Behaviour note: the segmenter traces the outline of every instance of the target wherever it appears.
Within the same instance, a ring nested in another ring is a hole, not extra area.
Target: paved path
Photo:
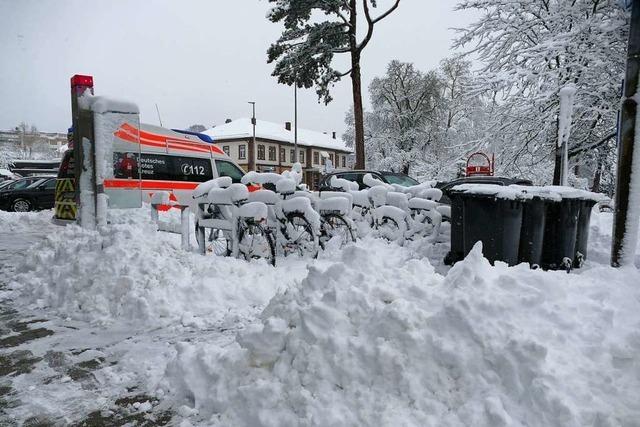
[[[36,232],[0,232],[0,333],[0,426],[118,426],[127,424],[147,426],[166,425],[172,418],[171,410],[160,403],[158,399],[138,391],[135,382],[115,387],[102,375],[97,375],[100,368],[117,366],[120,355],[126,354],[127,341],[137,341],[140,346],[148,347],[146,340],[157,340],[157,336],[147,335],[142,331],[132,332],[130,328],[107,328],[61,318],[45,311],[22,306],[6,292],[26,252],[48,232],[55,232],[54,227]],[[153,403],[153,411],[141,412],[136,410],[138,403],[147,402]]]

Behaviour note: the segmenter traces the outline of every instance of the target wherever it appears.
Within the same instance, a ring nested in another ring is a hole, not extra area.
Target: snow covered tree
[[[389,7],[383,12],[373,17],[372,9],[377,7],[380,0],[269,0],[274,6],[268,13],[267,18],[274,23],[284,22],[284,30],[281,36],[268,50],[268,63],[276,62],[272,76],[277,76],[279,83],[307,88],[315,86],[319,98],[326,103],[331,102],[330,87],[343,77],[350,75],[352,83],[353,110],[356,163],[356,168],[364,168],[364,113],[362,100],[360,59],[363,51],[372,38],[375,24],[387,17],[398,7],[400,0],[389,0]],[[334,56],[340,54],[349,54],[351,68],[345,72],[336,71],[333,65]],[[365,26],[362,39],[358,42],[358,28],[361,23],[358,18],[359,11],[363,12]]]
[[[204,125],[200,124],[193,124],[187,128],[187,131],[194,132],[202,132],[206,130],[207,129]]]
[[[576,88],[573,122],[569,144],[569,156],[574,165],[587,163],[587,158],[595,153],[594,149],[607,150],[615,127],[625,60],[628,16],[619,2],[612,0],[464,0],[459,2],[457,8],[461,10],[477,10],[482,12],[481,18],[466,29],[461,29],[455,47],[471,47],[467,52],[476,55],[483,64],[476,79],[476,92],[489,96],[492,101],[492,112],[485,143],[493,149],[500,160],[499,169],[506,173],[521,173],[523,169],[538,169],[541,181],[549,181],[551,166],[557,146],[558,134],[559,91],[568,84],[573,84]]]
[[[426,72],[419,71],[412,64],[393,61],[389,64],[385,76],[374,79],[369,87],[372,109],[365,113],[365,140],[367,167],[392,170],[407,173],[427,179],[450,178],[456,175],[458,162],[478,144],[483,131],[484,105],[477,96],[468,93],[472,78],[469,62],[458,58],[443,60],[439,69]],[[349,126],[343,138],[348,145],[353,145],[354,131],[352,120],[353,110],[347,114],[346,122]]]

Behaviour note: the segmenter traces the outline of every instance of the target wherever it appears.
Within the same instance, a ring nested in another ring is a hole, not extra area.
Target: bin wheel
[[[576,257],[575,264],[575,268],[580,268],[583,266],[584,262],[584,256],[581,252],[577,252]]]

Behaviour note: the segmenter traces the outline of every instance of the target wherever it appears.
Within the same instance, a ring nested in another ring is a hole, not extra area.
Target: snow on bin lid
[[[468,194],[484,195],[493,196],[497,198],[510,200],[523,199],[529,199],[534,196],[530,194],[524,193],[519,187],[515,188],[512,186],[504,186],[493,184],[475,184],[469,183],[467,184],[463,184],[457,185],[452,188],[452,191]]]
[[[559,201],[562,199],[561,195],[554,191],[550,187],[538,186],[509,185],[509,187],[516,189],[523,192],[531,197],[538,197],[542,199],[548,200]]]
[[[565,186],[547,186],[548,189],[558,194],[562,198],[573,198],[578,199],[591,200],[597,202],[607,199],[605,195],[588,191]]]

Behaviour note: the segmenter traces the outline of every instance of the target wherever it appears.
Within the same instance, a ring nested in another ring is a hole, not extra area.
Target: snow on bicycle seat
[[[225,188],[229,187],[232,183],[231,177],[225,177],[220,177],[209,180],[198,185],[193,191],[192,196],[195,199],[207,195],[212,188]]]
[[[343,178],[339,178],[335,175],[330,178],[330,187],[336,189],[340,189],[345,192],[353,190],[358,190],[358,183],[356,182],[350,181]]]
[[[230,185],[227,191],[229,191],[231,200],[234,203],[239,203],[247,200],[249,192],[247,186],[239,183],[235,183]]]
[[[435,201],[439,201],[441,199],[442,195],[442,190],[435,188],[428,188],[420,191],[417,195],[419,197],[426,199]]]
[[[247,201],[252,202],[260,202],[264,203],[268,205],[275,205],[280,199],[278,195],[274,191],[263,189],[249,193]]]
[[[447,218],[451,218],[451,206],[443,205],[439,205],[436,209],[442,216]]]
[[[348,200],[350,205],[353,204],[354,198],[354,197],[351,193],[339,191],[322,191],[320,194],[320,199],[327,199],[336,197],[340,197],[344,198]]]
[[[343,197],[330,197],[319,201],[319,209],[320,213],[337,213],[341,215],[348,215],[351,211],[351,202],[347,198]]]
[[[252,218],[257,221],[263,220],[267,219],[268,215],[268,209],[266,204],[262,202],[255,201],[246,203],[240,206],[238,210],[238,215],[242,218]]]
[[[406,211],[403,210],[394,206],[384,205],[386,206],[381,206],[377,207],[375,211],[378,218],[388,217],[393,219],[397,224],[401,224],[405,219],[407,215]]]
[[[386,204],[386,200],[387,194],[390,190],[385,186],[373,186],[368,191],[368,196],[371,203],[374,207],[378,207]]]
[[[430,210],[437,209],[438,205],[436,201],[416,197],[409,200],[408,203],[409,209],[416,210]]]
[[[276,191],[281,194],[284,195],[288,195],[293,194],[296,190],[296,182],[292,179],[282,178],[277,182],[276,183]]]
[[[262,184],[260,185],[269,184],[275,184],[279,181],[283,179],[282,175],[276,173],[270,172],[259,172],[251,171],[242,176],[241,183],[246,185],[249,184]]]
[[[232,201],[230,196],[230,192],[225,188],[218,188],[214,187],[209,190],[207,198],[208,202],[215,205],[231,205]]]
[[[348,193],[352,196],[353,204],[354,206],[363,207],[370,207],[371,203],[368,196],[368,190],[353,190]]]
[[[406,211],[409,207],[407,195],[405,193],[393,191],[389,191],[386,196],[386,203],[389,205],[394,206],[401,209]]]

